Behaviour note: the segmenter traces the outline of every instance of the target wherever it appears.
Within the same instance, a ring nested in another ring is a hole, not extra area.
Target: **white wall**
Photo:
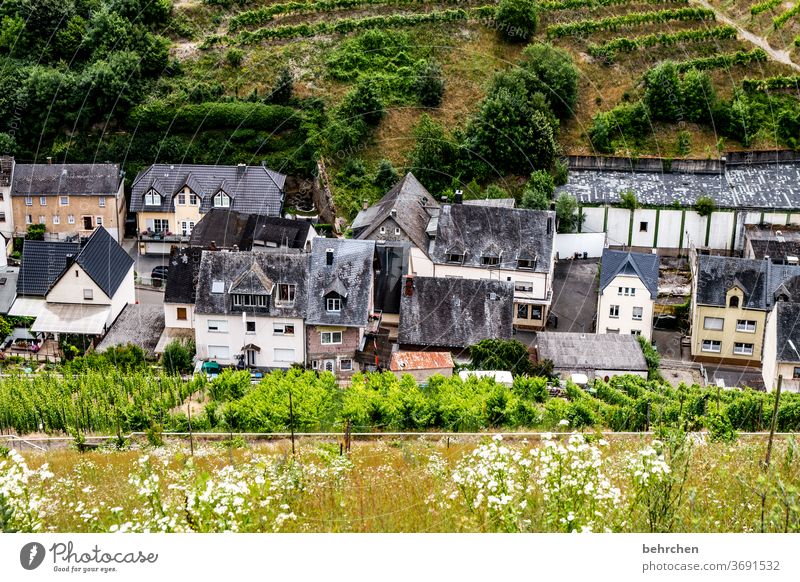
[[[194,304],[164,303],[165,323],[165,327],[172,328],[176,328],[193,329],[195,320],[194,309]],[[179,308],[185,308],[187,312],[187,320],[179,320],[177,317],[177,309]]]
[[[776,360],[777,352],[777,323],[776,310],[774,307],[771,312],[767,313],[762,352],[762,375],[767,391],[771,391],[774,384],[777,380],[777,364]]]
[[[116,292],[112,298],[111,303],[112,308],[109,320],[109,326],[113,323],[127,304],[136,304],[134,275],[135,263],[130,268]]]
[[[600,334],[607,333],[607,329],[618,329],[620,334],[629,334],[634,330],[640,331],[642,336],[651,341],[652,335],[653,302],[649,291],[641,280],[637,276],[619,275],[600,293],[596,333]],[[619,287],[631,287],[635,289],[635,296],[619,295]],[[632,316],[634,307],[642,307],[643,312],[641,320],[634,320]],[[610,317],[610,309],[613,304],[619,306],[619,316],[615,318]]]
[[[611,207],[608,208],[607,235],[609,245],[628,245],[629,230],[631,214],[629,210],[625,209]]]
[[[245,321],[241,314],[220,315],[206,314],[195,314],[195,333],[198,357],[209,358],[212,352],[211,346],[227,346],[229,354],[227,358],[215,357],[216,361],[224,365],[235,364],[243,346],[253,343],[262,349],[256,356],[256,367],[288,367],[293,363],[303,363],[305,359],[305,327],[302,318],[284,318],[247,315],[247,321],[256,321],[256,333],[246,333]],[[208,320],[228,320],[228,332],[208,332]],[[275,335],[273,324],[293,324],[295,328],[294,335]],[[280,361],[275,359],[275,348],[294,350],[293,361]]]
[[[606,236],[604,232],[584,232],[580,233],[558,233],[555,235],[554,244],[555,251],[560,259],[572,258],[576,252],[582,253],[586,252],[590,258],[596,258],[601,257],[605,244]]]
[[[634,211],[633,222],[631,233],[631,242],[632,246],[643,247],[653,247],[653,243],[656,229],[656,221],[657,211],[654,209],[638,209]],[[646,222],[645,230],[641,230],[642,222]],[[659,221],[659,230],[661,229],[660,220]]]
[[[62,275],[47,295],[46,300],[50,303],[85,304],[90,305],[109,305],[113,302],[106,294],[77,263],[73,263]],[[93,295],[91,300],[84,299],[84,289],[90,289]]]
[[[497,269],[488,269],[473,267],[465,267],[460,265],[434,264],[434,277],[452,277],[470,279],[490,279],[502,281],[523,282],[530,284],[533,288],[533,292],[521,292],[515,290],[514,295],[515,299],[528,299],[545,301],[552,286],[552,279],[548,274],[529,271],[524,271]]]
[[[424,252],[412,244],[410,255],[408,272],[415,276],[432,277],[434,273],[434,266],[432,261],[426,256]]]

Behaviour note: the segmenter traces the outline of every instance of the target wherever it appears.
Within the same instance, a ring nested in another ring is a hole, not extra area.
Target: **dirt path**
[[[775,61],[787,65],[796,71],[800,71],[800,66],[791,60],[788,51],[774,49],[770,45],[763,37],[756,35],[742,27],[735,21],[705,0],[693,0],[693,3],[714,11],[718,20],[737,29],[738,36],[756,45],[761,48]]]

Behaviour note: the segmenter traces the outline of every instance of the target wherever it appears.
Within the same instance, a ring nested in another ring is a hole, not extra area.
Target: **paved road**
[[[554,271],[553,288],[553,303],[551,312],[558,317],[558,328],[554,331],[565,332],[592,332],[597,306],[598,278],[597,278],[599,259],[577,260],[563,260],[556,263]]]

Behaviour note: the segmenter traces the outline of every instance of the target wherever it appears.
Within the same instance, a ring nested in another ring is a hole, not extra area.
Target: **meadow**
[[[0,459],[0,527],[4,531],[81,532],[617,532],[800,532],[800,448],[794,438],[777,437],[768,470],[763,465],[767,438],[749,438],[727,443],[710,442],[704,434],[662,430],[657,436],[605,437],[595,433],[545,434],[530,442],[496,434],[484,438],[391,440],[353,443],[350,453],[341,454],[337,441],[300,440],[295,456],[286,440],[251,446],[237,439],[219,444],[194,444],[193,454],[185,440],[158,447],[134,443],[121,450],[111,449],[81,453],[71,449],[20,453],[4,451]]]

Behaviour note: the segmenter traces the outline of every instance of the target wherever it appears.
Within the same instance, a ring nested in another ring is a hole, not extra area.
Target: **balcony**
[[[188,243],[191,235],[184,235],[172,233],[171,231],[160,231],[156,232],[148,229],[140,232],[138,237],[140,241],[149,242],[179,242]]]

